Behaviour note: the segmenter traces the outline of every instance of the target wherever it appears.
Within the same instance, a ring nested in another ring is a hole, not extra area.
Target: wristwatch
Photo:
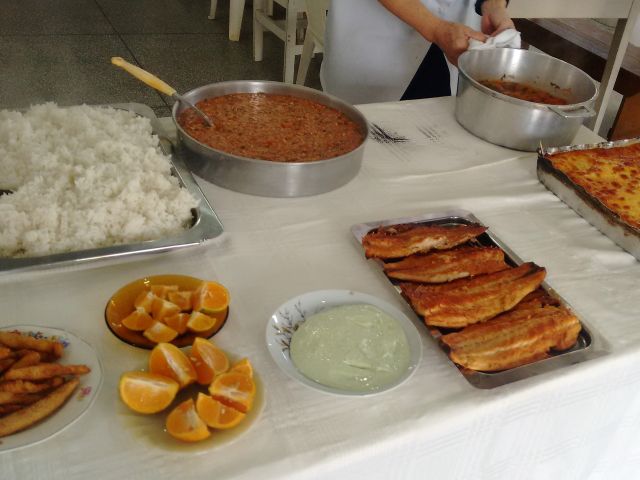
[[[482,4],[487,0],[476,0],[475,5],[475,11],[478,15],[482,16],[482,12],[481,10]],[[506,0],[506,4],[508,7],[509,1],[509,0]]]

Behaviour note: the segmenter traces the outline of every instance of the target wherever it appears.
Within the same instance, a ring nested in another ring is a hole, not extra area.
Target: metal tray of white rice
[[[98,107],[84,105],[63,108],[51,103],[34,106],[25,111],[0,110],[0,273],[84,264],[92,261],[116,259],[198,245],[221,234],[223,230],[222,224],[191,174],[179,157],[171,154],[170,143],[161,138],[162,129],[152,109],[145,105],[132,103]]]

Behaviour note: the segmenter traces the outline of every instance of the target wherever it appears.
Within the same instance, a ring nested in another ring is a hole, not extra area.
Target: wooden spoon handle
[[[176,92],[175,89],[154,75],[141,68],[130,63],[119,57],[111,57],[111,63],[122,68],[129,73],[149,86],[169,96],[173,96]]]

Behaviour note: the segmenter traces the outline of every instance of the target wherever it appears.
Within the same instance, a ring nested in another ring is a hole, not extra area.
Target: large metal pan
[[[473,134],[492,143],[519,150],[535,151],[542,142],[546,147],[571,144],[578,129],[585,119],[595,114],[593,107],[598,91],[596,83],[585,73],[576,67],[558,59],[544,54],[525,50],[499,48],[492,50],[473,50],[463,53],[458,60],[459,75],[455,114],[457,121]],[[569,105],[558,106],[524,101],[494,91],[477,82],[485,79],[500,79],[522,83],[537,87],[552,93],[556,91],[569,101]]]
[[[314,101],[339,110],[358,125],[363,137],[362,143],[354,150],[342,156],[310,162],[276,162],[237,156],[210,147],[197,141],[188,135],[179,124],[177,119],[181,112],[188,107],[180,101],[174,104],[172,114],[182,146],[186,147],[185,162],[194,173],[213,183],[232,190],[255,195],[273,197],[293,197],[313,195],[330,191],[347,183],[357,175],[361,165],[365,141],[369,132],[368,124],[363,115],[355,108],[337,98],[307,87],[268,81],[229,81],[202,86],[186,93],[182,96],[194,104],[203,99],[234,93],[265,93],[290,95]]]

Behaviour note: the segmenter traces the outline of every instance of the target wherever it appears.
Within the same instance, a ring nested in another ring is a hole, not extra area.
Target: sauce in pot
[[[288,95],[257,93],[239,93],[204,99],[196,104],[213,121],[214,127],[208,127],[192,109],[184,110],[178,117],[178,122],[187,133],[196,140],[213,148],[238,156],[280,162],[308,162],[336,157],[352,151],[362,143],[363,135],[357,124],[341,112],[335,109],[310,100]]]
[[[493,90],[508,96],[531,102],[555,105],[566,105],[570,102],[562,98],[551,94],[542,89],[518,82],[499,80],[479,80],[479,83]]]

